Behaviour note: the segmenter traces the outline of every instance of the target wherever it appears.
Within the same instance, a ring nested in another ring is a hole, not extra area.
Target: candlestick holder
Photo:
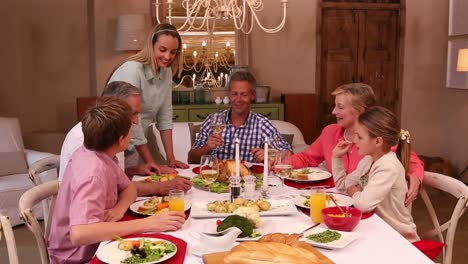
[[[261,191],[260,191],[262,199],[269,199],[270,197],[270,195],[268,194],[270,194],[268,186],[262,186],[261,189]]]

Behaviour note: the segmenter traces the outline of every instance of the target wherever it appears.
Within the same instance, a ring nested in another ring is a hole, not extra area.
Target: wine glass
[[[211,127],[213,134],[220,135],[222,136],[222,132],[223,132],[226,126],[225,121],[222,114],[221,113],[217,113],[215,118],[214,123],[211,124]],[[222,150],[222,146],[220,146],[215,149],[218,151]]]
[[[292,165],[289,158],[291,154],[289,150],[284,150],[282,151],[281,151],[277,154],[276,159],[274,166],[274,174],[282,179],[284,185],[284,178],[290,177],[291,175],[292,169]]]
[[[218,177],[219,173],[217,158],[213,155],[203,155],[202,157],[201,155],[200,168],[200,177],[208,184],[215,182]]]

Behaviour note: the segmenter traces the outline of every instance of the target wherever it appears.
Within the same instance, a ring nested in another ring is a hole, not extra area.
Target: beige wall
[[[447,89],[445,86],[448,24],[448,1],[426,0],[412,0],[407,2],[406,30],[403,93],[402,122],[404,126],[411,130],[413,135],[413,146],[419,153],[432,156],[440,156],[448,158],[461,170],[468,165],[468,142],[466,136],[468,129],[468,90]]]
[[[58,149],[65,131],[72,127],[76,120],[75,97],[99,94],[108,75],[115,65],[124,59],[129,54],[113,51],[116,18],[119,14],[136,13],[149,13],[149,1],[145,0],[107,0],[69,1],[49,0],[28,2],[11,0],[2,1],[0,20],[4,26],[4,36],[9,36],[8,41],[2,41],[0,69],[0,116],[20,116],[28,148],[35,147],[42,150]],[[407,3],[402,115],[402,125],[413,133],[413,146],[419,154],[445,156],[461,167],[468,165],[466,132],[468,128],[468,90],[445,89],[445,82],[448,16],[448,1],[432,0],[412,0]],[[315,93],[316,47],[316,22],[317,0],[295,0],[289,3],[288,18],[285,28],[277,34],[266,34],[256,27],[250,38],[250,68],[257,77],[261,85],[271,85],[273,99],[278,99],[281,92]],[[268,1],[264,13],[260,14],[260,20],[270,27],[276,26],[279,21],[279,1]]]
[[[39,147],[43,150],[58,152],[56,147],[48,144],[63,141],[63,133],[59,132],[68,130],[76,119],[74,113],[76,97],[89,92],[89,67],[87,25],[87,1],[63,1],[59,0],[23,1],[8,0],[2,2],[0,21],[3,26],[0,68],[1,75],[0,98],[0,116],[15,116],[20,118],[26,145],[28,147]],[[48,138],[46,144],[39,139],[44,136]]]

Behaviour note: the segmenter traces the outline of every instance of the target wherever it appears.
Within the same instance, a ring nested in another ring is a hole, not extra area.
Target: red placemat
[[[180,264],[184,263],[187,248],[187,244],[185,241],[175,237],[169,235],[163,234],[136,234],[138,235],[133,235],[125,236],[124,238],[144,237],[153,238],[163,239],[169,241],[173,243],[177,246],[177,251],[175,255],[169,259],[159,263],[170,264]],[[100,264],[105,262],[100,261],[95,255],[90,262],[90,264]]]
[[[330,178],[320,181],[308,183],[302,183],[293,181],[286,178],[285,179],[284,184],[285,182],[285,185],[298,189],[301,189],[306,187],[317,186],[325,186],[329,188],[334,187],[335,185],[333,178],[334,177],[330,177]]]
[[[263,173],[263,166],[261,165],[255,165],[255,164],[250,167],[250,171],[255,174]],[[192,172],[196,174],[200,174],[200,166],[199,166],[192,168]]]
[[[372,212],[362,213],[361,220],[367,219],[368,218],[372,216],[373,214],[374,216],[374,211],[370,211]],[[310,210],[305,208],[296,206],[301,212],[308,216],[310,216]]]
[[[127,210],[127,211],[124,215],[122,219],[118,221],[128,221],[143,218],[148,216],[144,215],[137,214],[130,210]],[[188,218],[190,214],[191,209],[189,209],[185,211],[185,219],[189,219]]]

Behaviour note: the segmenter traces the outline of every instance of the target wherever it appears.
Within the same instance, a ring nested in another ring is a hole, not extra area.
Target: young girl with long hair
[[[356,170],[347,176],[341,158],[350,148],[351,144],[345,141],[339,142],[333,151],[333,176],[344,180],[347,194],[353,198],[354,206],[364,212],[375,210],[379,216],[402,235],[411,242],[419,240],[416,230],[416,226],[411,215],[410,207],[406,207],[404,203],[408,189],[405,177],[409,167],[410,144],[409,133],[401,129],[395,115],[388,109],[381,107],[371,107],[360,115],[355,130],[354,142],[360,154],[364,156],[357,166]],[[391,146],[398,145],[396,152],[391,151]]]

